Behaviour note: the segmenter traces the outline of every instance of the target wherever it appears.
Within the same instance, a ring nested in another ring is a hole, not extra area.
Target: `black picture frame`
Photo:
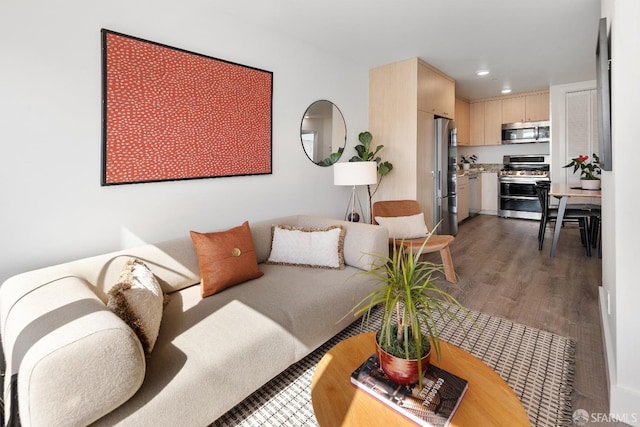
[[[103,133],[101,186],[222,177],[272,174],[272,116],[273,72],[201,54],[109,30],[102,28],[103,114]]]
[[[599,144],[599,163],[602,170],[608,171],[612,171],[612,148],[611,125],[611,103],[610,80],[610,50],[608,33],[607,28],[607,17],[602,17],[599,22],[598,38],[596,48],[597,107],[598,142]]]

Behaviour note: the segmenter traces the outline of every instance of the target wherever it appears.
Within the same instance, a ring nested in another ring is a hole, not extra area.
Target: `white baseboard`
[[[616,354],[613,341],[611,334],[611,325],[609,321],[607,298],[607,291],[601,286],[599,289],[599,300],[601,316],[603,339],[609,396],[609,414],[602,414],[608,418],[601,419],[604,421],[611,421],[609,417],[613,417],[631,426],[640,427],[640,391],[619,385],[617,380],[616,361]]]

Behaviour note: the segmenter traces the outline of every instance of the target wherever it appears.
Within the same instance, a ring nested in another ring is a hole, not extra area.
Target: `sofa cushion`
[[[309,267],[343,269],[345,265],[344,258],[344,243],[345,229],[339,225],[324,228],[302,227],[297,227],[286,225],[274,225],[272,229],[272,240],[271,251],[266,263],[285,265],[296,265]]]
[[[136,334],[140,340],[146,355],[150,354],[156,342],[162,318],[164,296],[159,283],[155,276],[143,262],[132,257],[125,263],[118,283],[109,290],[107,306],[125,322]]]
[[[357,274],[361,270],[348,266],[343,270],[260,264],[263,276],[204,299],[200,298],[199,287],[184,288],[165,306],[165,318],[173,321],[163,323],[153,357],[147,360],[147,376],[141,390],[122,408],[102,419],[95,427],[120,425],[135,426],[191,425],[196,426],[217,425],[215,420],[286,368],[308,354],[355,320],[349,311],[354,305],[377,287],[378,283],[369,276]],[[388,239],[384,239],[384,245],[388,247]]]
[[[376,216],[375,219],[378,224],[388,229],[390,238],[397,239],[410,239],[426,237],[428,234],[428,230],[425,224],[423,212],[416,215],[392,217],[384,217]]]
[[[36,284],[15,282],[5,284],[27,288],[21,296],[11,301],[13,308],[7,315],[2,338],[7,364],[7,379],[17,374],[18,405],[21,425],[26,426],[48,425],[55,426],[89,425],[119,407],[133,396],[143,383],[146,363],[144,352],[139,339],[132,330],[99,299],[89,283],[75,276],[67,276],[45,283]],[[5,395],[6,415],[13,410],[9,407],[10,399]]]
[[[190,234],[197,253],[201,276],[201,294],[203,298],[219,292],[227,288],[261,276],[264,274],[259,270],[249,223],[245,221],[242,225],[225,231],[206,233],[191,231]]]

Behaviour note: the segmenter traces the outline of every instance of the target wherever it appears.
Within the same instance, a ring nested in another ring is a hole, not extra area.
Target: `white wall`
[[[188,229],[207,231],[283,214],[306,212],[342,217],[349,195],[349,188],[332,186],[332,169],[315,166],[304,156],[299,137],[300,120],[308,105],[318,99],[329,99],[338,105],[346,119],[348,136],[346,158],[351,157],[359,132],[367,129],[368,70],[327,55],[306,45],[262,31],[217,11],[213,5],[198,0],[110,1],[67,0],[62,2],[27,0],[4,0],[0,6],[0,172],[0,282],[16,272],[138,244],[188,235]],[[101,27],[192,51],[274,72],[273,111],[273,175],[265,175],[100,187],[101,151]]]
[[[638,306],[640,299],[640,290],[637,265],[640,246],[637,217],[640,210],[640,201],[637,190],[637,161],[640,157],[637,128],[638,116],[637,101],[640,94],[640,57],[637,52],[640,41],[640,3],[635,0],[603,0],[602,13],[610,22],[612,69],[612,172],[603,172],[603,285],[601,296],[604,331],[607,347],[610,387],[610,411],[632,425],[640,426],[640,366],[637,361],[640,350],[640,335],[638,328],[640,317]],[[610,309],[606,308],[607,293],[610,300]]]

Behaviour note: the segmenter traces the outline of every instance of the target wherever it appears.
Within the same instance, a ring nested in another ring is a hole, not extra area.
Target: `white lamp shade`
[[[374,161],[363,161],[359,162],[343,162],[334,164],[334,185],[356,186],[376,184],[378,179],[377,168],[377,163]]]

